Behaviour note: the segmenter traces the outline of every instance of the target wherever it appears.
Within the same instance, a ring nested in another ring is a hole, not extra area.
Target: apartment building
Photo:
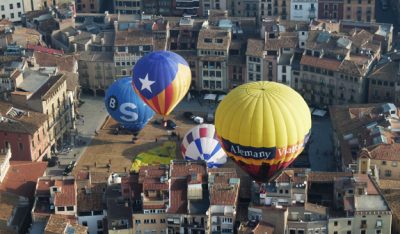
[[[193,232],[205,232],[207,227],[207,217],[206,212],[210,204],[209,189],[207,189],[207,179],[206,164],[202,161],[180,161],[174,160],[170,166],[170,177],[169,181],[170,185],[169,194],[169,206],[166,211],[167,215],[167,223],[168,233]]]
[[[398,149],[397,130],[400,125],[397,108],[391,103],[383,104],[365,104],[346,106],[334,106],[330,108],[332,119],[332,123],[334,131],[333,135],[335,152],[341,170],[351,170],[369,174],[379,179],[396,179],[400,176],[397,170],[397,158],[393,156]]]
[[[206,21],[203,26],[199,33],[197,44],[197,53],[199,57],[199,73],[201,77],[202,89],[207,90],[227,90],[227,65],[232,34],[230,30],[224,29],[210,25]]]
[[[74,178],[71,176],[63,177],[45,176],[38,178],[37,182],[36,187],[33,207],[31,212],[32,214],[32,226],[40,225],[40,223],[46,223],[49,218],[52,214],[61,215],[65,215],[76,216],[77,208],[77,203],[76,184]]]
[[[282,20],[291,20],[292,9],[291,4],[293,3],[289,0],[263,0],[259,1],[251,1],[253,2],[258,2],[257,5],[258,11],[257,15],[258,22],[261,22],[264,18],[273,17],[278,17]],[[252,7],[246,5],[246,9],[250,9],[255,7],[254,3],[253,3]],[[257,16],[252,14],[251,13],[253,12],[249,12],[246,16]]]
[[[117,14],[124,14],[131,15],[131,14],[135,15],[140,15],[142,10],[142,1],[140,0],[115,0],[114,3],[114,12]]]
[[[63,143],[71,143],[71,137],[70,132],[73,125],[72,112],[74,109],[71,105],[70,100],[67,94],[67,84],[66,80],[67,76],[64,74],[56,74],[56,68],[39,68],[36,70],[28,69],[24,71],[24,78],[21,84],[17,87],[17,91],[11,93],[11,101],[12,103],[47,115],[48,119],[46,125],[52,151],[54,152],[60,149]]]
[[[104,219],[106,218],[107,212],[106,208],[104,204],[104,196],[107,185],[108,173],[102,172],[85,171],[81,171],[76,174],[75,178],[77,193],[77,220],[80,225],[87,227],[87,231],[90,233],[94,233],[105,232],[106,227],[105,226]]]
[[[174,0],[173,3],[173,5],[175,9],[173,9],[174,15],[194,15],[192,16],[201,15],[208,15],[206,14],[202,14],[201,10],[200,12],[201,5],[200,7],[201,2],[208,2],[208,3],[213,0],[206,0],[202,1],[196,0]]]
[[[167,233],[167,221],[168,215],[166,214],[166,210],[169,204],[169,182],[168,184],[169,167],[164,165],[158,165],[156,166],[143,166],[140,170],[138,180],[136,181],[130,176],[133,180],[134,184],[131,188],[135,190],[135,186],[143,188],[141,192],[136,189],[140,193],[132,192],[136,204],[141,204],[133,207],[140,209],[136,209],[132,216],[133,224],[133,233],[145,233],[149,232],[156,233]]]
[[[372,178],[365,174],[356,174],[351,177],[344,177],[335,179],[334,184],[334,205],[336,208],[343,209],[344,212],[338,217],[334,215],[329,218],[328,228],[329,232],[345,232],[376,233],[391,233],[392,217],[392,213],[389,206],[379,190],[378,185],[374,182]]]
[[[97,13],[101,12],[101,9],[104,9],[105,0],[75,0],[75,4],[76,12],[81,13]]]
[[[248,208],[248,219],[252,222],[242,223],[238,233],[248,233],[263,228],[273,229],[274,233],[353,233],[357,232],[366,233],[391,233],[392,212],[374,180],[369,175],[338,172],[313,172],[302,169],[285,169],[272,184],[263,184],[258,188],[264,192],[259,195],[263,200],[272,202],[256,204]],[[298,199],[300,190],[305,200]]]
[[[170,16],[174,15],[175,12],[173,4],[175,2],[171,0],[147,0],[149,1],[144,1],[142,2],[143,12],[146,14],[151,15],[155,15]]]
[[[318,2],[315,0],[291,0],[290,5],[291,9],[290,10],[290,20],[295,21],[304,21],[309,22],[313,20],[318,18]]]
[[[112,52],[81,52],[78,60],[79,82],[83,92],[89,93],[95,95],[104,95],[106,88],[114,82],[115,76],[115,65]]]
[[[41,161],[45,156],[50,157],[50,148],[51,144],[50,139],[47,133],[48,129],[47,121],[48,116],[44,114],[16,106],[11,103],[5,102],[0,102],[1,120],[0,124],[1,128],[1,134],[0,143],[3,147],[10,148],[12,153],[12,160],[35,161]]]
[[[376,103],[391,102],[400,105],[400,92],[399,94],[400,87],[400,53],[396,53],[394,54],[388,55],[389,57],[381,60],[374,69],[368,76],[368,103]]]
[[[168,46],[170,50],[196,50],[196,48],[199,32],[202,26],[203,20],[199,20],[187,17],[182,17],[177,22],[170,21],[170,42],[169,46]]]
[[[210,204],[209,208],[207,212],[208,216],[208,225],[207,229],[212,233],[214,232],[229,233],[233,233],[235,229],[236,218],[237,210],[237,206],[239,194],[240,180],[238,177],[234,168],[228,168],[224,169],[208,169],[208,187],[210,195]]]
[[[0,3],[0,13],[1,19],[7,19],[13,22],[20,22],[22,14],[24,14],[23,1],[21,0],[16,0],[18,1],[12,0],[5,0]]]
[[[355,21],[374,22],[375,22],[375,0],[344,0],[343,3],[343,19]]]
[[[318,1],[318,19],[334,20],[337,22],[340,20],[344,19],[344,0],[322,0]]]
[[[225,11],[229,10],[229,0],[203,0],[202,3],[201,8],[202,12],[202,16],[208,16],[210,10],[221,10]],[[232,1],[231,1],[232,3],[234,2]]]

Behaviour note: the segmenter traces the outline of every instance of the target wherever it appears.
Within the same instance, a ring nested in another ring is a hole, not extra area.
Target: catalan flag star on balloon
[[[148,75],[148,73],[147,73],[144,79],[140,78],[139,79],[142,85],[141,88],[141,90],[147,89],[150,93],[152,93],[151,86],[151,85],[155,83],[155,81],[153,81],[149,80]]]

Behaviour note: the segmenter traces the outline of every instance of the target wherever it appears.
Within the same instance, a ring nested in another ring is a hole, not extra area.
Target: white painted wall
[[[314,11],[315,19],[319,18],[318,17],[318,2],[315,0],[293,0],[291,1],[290,20],[295,21],[310,21],[310,8],[313,6],[315,10]]]
[[[21,16],[24,12],[23,5],[23,1],[21,0],[1,0],[0,3],[0,18],[4,18],[8,19],[13,22],[16,22],[21,21]]]
[[[82,225],[83,225],[83,222],[87,222],[87,225],[89,233],[96,233],[99,231],[101,231],[106,229],[108,228],[103,226],[103,228],[102,229],[98,229],[97,225],[97,221],[102,221],[105,216],[106,216],[106,212],[104,210],[102,215],[83,216],[78,216],[78,223]],[[93,212],[92,213],[93,215]]]

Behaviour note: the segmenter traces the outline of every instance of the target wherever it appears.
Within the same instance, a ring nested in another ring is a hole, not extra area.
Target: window
[[[150,223],[149,219],[145,219],[144,222],[144,224],[149,224]]]
[[[13,9],[13,4],[9,4],[9,9]]]
[[[67,206],[67,211],[73,211],[74,209],[74,207],[72,206]]]
[[[362,234],[366,234],[366,230],[361,230],[360,234],[361,233]]]
[[[212,43],[212,39],[210,38],[205,38],[204,41],[206,43]]]
[[[23,144],[21,143],[19,143],[19,148],[21,152],[23,149]]]
[[[160,223],[165,223],[167,221],[164,219],[160,219]]]
[[[150,220],[152,224],[156,223],[156,220],[154,219],[152,219]]]
[[[216,43],[220,43],[219,44],[223,43],[223,39],[215,39]]]
[[[381,165],[382,163],[382,165],[386,165],[386,161],[382,161]]]
[[[13,20],[14,17],[14,13],[11,13],[10,16]]]
[[[397,167],[397,161],[393,161],[392,163],[392,167]]]
[[[141,222],[141,220],[135,220],[135,224],[140,224]]]
[[[347,231],[347,234],[351,234],[351,231]]]
[[[97,220],[97,227],[98,229],[102,229],[103,227],[103,221],[101,220]]]
[[[88,226],[87,221],[83,221],[82,224],[84,226]]]
[[[65,208],[63,207],[57,207],[57,210],[60,211],[65,211]]]
[[[338,232],[336,231],[334,231],[334,234],[338,234]]]
[[[385,176],[387,177],[391,177],[392,173],[391,170],[385,170]]]
[[[350,221],[352,220],[348,220],[347,225],[350,226],[352,222]]]
[[[334,221],[334,226],[338,226],[338,222],[336,221]]]
[[[1,5],[0,9],[3,11],[4,11],[4,5]]]
[[[376,225],[377,228],[381,228],[382,226],[382,220],[377,220]]]

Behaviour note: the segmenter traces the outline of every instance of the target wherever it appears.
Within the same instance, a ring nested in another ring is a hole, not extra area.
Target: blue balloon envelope
[[[145,103],[142,100],[134,91],[132,85],[132,77],[126,77],[117,80],[110,86],[106,92],[105,99],[105,105],[107,110],[111,117],[121,124],[124,128],[128,129],[134,132],[140,131],[148,122],[154,115],[154,111]]]

